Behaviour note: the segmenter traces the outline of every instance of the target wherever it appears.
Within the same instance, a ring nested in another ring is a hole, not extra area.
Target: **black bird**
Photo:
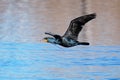
[[[89,43],[87,42],[81,42],[77,41],[77,40],[79,33],[82,29],[85,24],[86,23],[91,20],[95,18],[96,16],[96,14],[94,13],[92,14],[90,14],[79,17],[72,20],[69,26],[69,27],[63,36],[62,36],[48,32],[45,32],[45,34],[52,36],[54,37],[45,37],[44,40],[49,43],[56,44],[60,45],[64,47],[71,47],[79,45],[89,45]]]

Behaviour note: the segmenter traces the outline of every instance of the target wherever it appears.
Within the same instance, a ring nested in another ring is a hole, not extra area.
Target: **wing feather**
[[[86,25],[84,24],[91,20],[95,18],[96,16],[96,14],[94,13],[92,14],[85,15],[77,18],[76,18],[71,21],[69,26],[67,30],[63,36],[64,37],[71,38],[75,40],[77,40],[79,33],[82,29],[83,27],[83,25]]]

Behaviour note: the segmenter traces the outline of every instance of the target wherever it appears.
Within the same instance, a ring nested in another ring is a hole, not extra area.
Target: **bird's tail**
[[[90,43],[86,42],[80,42],[77,44],[82,45],[90,45]]]
[[[84,25],[84,24],[93,19],[96,18],[96,13],[92,13],[92,14],[85,15],[78,18],[78,19],[80,22],[80,23]]]

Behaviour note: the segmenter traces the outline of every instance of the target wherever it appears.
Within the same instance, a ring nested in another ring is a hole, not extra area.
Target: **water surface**
[[[60,46],[50,44],[40,43],[2,43],[1,41],[0,46],[0,80],[120,80],[120,46],[78,46],[70,48],[64,48]]]

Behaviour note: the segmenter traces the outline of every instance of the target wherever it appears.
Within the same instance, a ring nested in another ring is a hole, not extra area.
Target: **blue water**
[[[64,48],[60,46],[50,44],[40,43],[0,43],[0,80],[120,80],[120,46],[78,46],[70,48]]]

